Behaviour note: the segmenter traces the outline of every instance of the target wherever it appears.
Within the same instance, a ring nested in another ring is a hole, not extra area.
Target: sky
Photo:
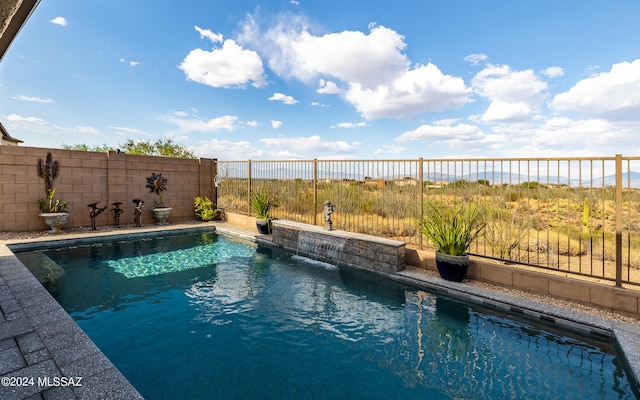
[[[538,157],[640,156],[640,1],[544,0],[529,1],[477,0],[316,1],[308,0],[189,0],[182,2],[159,0],[42,0],[0,62],[0,120],[11,135],[27,146],[58,148],[65,144],[117,145],[127,141],[171,138],[200,156],[224,160],[315,159],[376,159]]]

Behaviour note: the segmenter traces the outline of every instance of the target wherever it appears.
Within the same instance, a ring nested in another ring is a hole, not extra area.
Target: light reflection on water
[[[163,242],[128,243],[46,252],[49,257],[63,267],[66,273],[48,288],[96,343],[147,399],[176,398],[325,398],[329,399],[448,398],[634,398],[624,369],[608,344],[584,340],[507,318],[364,273],[309,263],[284,251],[214,235],[173,239]],[[175,268],[173,272],[129,278],[108,265],[117,253],[122,257],[153,255],[175,251],[188,254],[193,241],[222,256],[217,261],[203,256],[202,268]]]

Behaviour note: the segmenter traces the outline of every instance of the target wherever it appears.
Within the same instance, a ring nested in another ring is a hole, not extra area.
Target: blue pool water
[[[60,303],[146,399],[527,399],[636,399],[621,361],[610,342],[580,337],[545,326],[471,306],[390,281],[369,273],[309,262],[279,248],[268,247],[217,234],[194,234],[138,241],[114,242],[91,246],[18,254],[26,264],[35,258],[46,264],[50,278],[46,286]]]

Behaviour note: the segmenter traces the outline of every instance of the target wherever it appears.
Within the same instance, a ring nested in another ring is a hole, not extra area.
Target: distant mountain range
[[[493,175],[490,170],[485,172],[475,173],[464,176],[464,179],[473,182],[480,180],[487,180],[491,184],[519,184],[527,182],[537,182],[542,184],[557,185],[568,185],[572,187],[596,187],[609,186],[614,186],[616,181],[616,175],[612,174],[604,177],[595,177],[593,182],[588,179],[569,179],[564,176],[530,176],[519,174],[498,173]],[[640,188],[640,172],[629,171],[631,172],[621,174],[623,187]],[[435,181],[447,181],[451,182],[461,179],[460,177],[452,177],[445,175],[436,176]],[[434,175],[429,176],[425,175],[424,180],[434,181]]]

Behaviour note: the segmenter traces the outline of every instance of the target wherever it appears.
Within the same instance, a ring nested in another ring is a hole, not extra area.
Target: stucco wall
[[[59,162],[60,168],[59,175],[53,182],[57,197],[68,201],[71,215],[66,226],[88,226],[90,222],[88,203],[99,202],[100,207],[108,206],[107,210],[96,218],[96,225],[112,224],[113,220],[110,211],[113,202],[120,201],[125,212],[120,219],[120,224],[133,223],[133,198],[143,199],[147,208],[143,214],[143,223],[153,223],[155,220],[150,210],[158,196],[145,187],[147,178],[152,172],[159,173],[168,178],[167,189],[163,194],[164,204],[174,208],[170,220],[194,219],[193,198],[197,196],[206,196],[215,201],[215,188],[212,182],[216,172],[215,159],[187,159],[131,155],[113,152],[101,153],[29,147],[0,146],[0,231],[28,231],[48,229],[40,216],[37,200],[46,196],[44,179],[39,177],[37,171],[38,159],[46,160],[47,152],[51,152],[53,160]]]

